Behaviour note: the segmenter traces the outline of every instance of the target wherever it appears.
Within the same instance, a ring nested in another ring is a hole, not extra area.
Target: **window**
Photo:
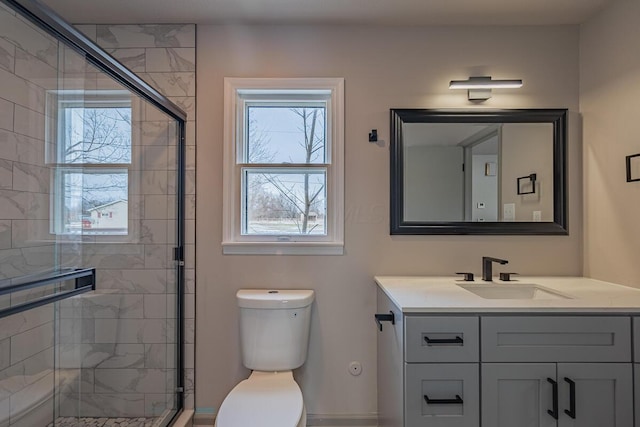
[[[225,83],[225,108],[223,249],[225,254],[318,254],[337,255],[343,253],[343,168],[343,131],[344,79],[256,79],[226,78]]]
[[[129,171],[132,160],[131,98],[127,92],[119,91],[60,91],[49,94],[49,117],[53,117],[48,133],[53,143],[49,155],[53,168],[52,211],[51,232],[61,235],[84,234],[97,235],[125,235],[129,234],[128,217]]]

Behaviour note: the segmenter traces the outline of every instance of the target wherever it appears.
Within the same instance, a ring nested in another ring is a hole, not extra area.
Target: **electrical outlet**
[[[506,221],[515,221],[515,204],[513,203],[503,204],[503,220]]]
[[[533,211],[533,213],[532,218],[534,222],[540,222],[542,221],[541,216],[541,211]]]

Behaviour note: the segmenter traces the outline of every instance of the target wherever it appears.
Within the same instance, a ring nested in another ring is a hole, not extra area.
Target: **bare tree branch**
[[[312,214],[315,221],[316,212],[323,209],[321,204],[326,184],[317,181],[311,182],[311,177],[318,173],[314,171],[301,171],[293,174],[298,177],[296,183],[290,184],[284,182],[285,177],[275,172],[254,173],[248,183],[249,198],[252,210],[248,213],[254,218],[269,218],[274,218],[284,212],[289,212],[290,218],[300,234],[309,234],[321,225],[309,223]],[[303,150],[305,163],[309,164],[315,162],[320,154],[324,152],[325,147],[324,134],[324,110],[316,107],[290,109],[300,120],[299,130],[302,135],[298,144]],[[248,159],[249,163],[270,163],[274,161],[277,153],[273,151],[273,145],[267,137],[258,134],[258,128],[255,122],[249,124],[249,136]],[[267,196],[276,191],[280,196],[280,205],[273,203],[273,198]]]
[[[86,164],[85,168],[90,168],[92,164],[125,164],[131,162],[131,125],[130,108],[71,108],[69,112],[69,117],[65,124],[69,137],[65,139],[65,146],[60,163],[73,165]],[[75,173],[65,174],[65,198],[69,198],[76,194],[80,196],[82,209],[84,212],[93,207],[121,199],[127,199],[128,191],[128,178],[126,174],[104,172],[86,173],[79,169],[77,178],[72,177]]]

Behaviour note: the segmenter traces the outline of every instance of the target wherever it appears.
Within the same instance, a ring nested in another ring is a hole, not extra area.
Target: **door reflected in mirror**
[[[468,112],[406,109],[392,111],[391,172],[391,200],[392,234],[566,234],[564,159],[566,142],[566,110],[509,110]]]

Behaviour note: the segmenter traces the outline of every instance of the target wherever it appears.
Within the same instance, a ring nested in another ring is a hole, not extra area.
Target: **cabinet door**
[[[507,363],[509,364],[487,363],[482,365],[482,425],[494,427],[554,427],[557,423],[557,403],[554,409],[554,390],[557,396],[556,371],[556,363],[527,364]]]
[[[479,367],[478,363],[470,364],[437,364],[405,364],[405,427],[476,427],[480,426],[479,411],[480,407],[479,384]]]
[[[582,363],[580,364],[558,364],[558,380],[560,387],[560,418],[559,427],[629,427],[633,425],[633,382],[632,365],[623,363]],[[571,405],[572,395],[576,404]]]
[[[633,368],[634,374],[634,411],[636,415],[635,420],[635,427],[640,427],[640,364],[634,364]]]

